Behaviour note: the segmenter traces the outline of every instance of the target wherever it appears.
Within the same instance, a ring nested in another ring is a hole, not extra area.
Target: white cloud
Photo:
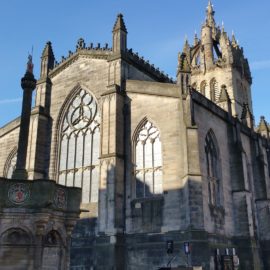
[[[20,98],[15,98],[13,99],[6,99],[0,100],[0,104],[4,104],[15,103],[20,102],[23,100]]]
[[[270,60],[263,60],[261,61],[256,61],[250,64],[252,70],[257,70],[270,69]]]

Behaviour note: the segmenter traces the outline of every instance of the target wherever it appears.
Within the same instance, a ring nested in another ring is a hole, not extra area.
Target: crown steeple
[[[224,28],[224,22],[220,28],[215,21],[215,11],[211,0],[209,0],[206,9],[206,17],[204,22],[201,27],[200,36],[195,34],[194,40],[191,45],[185,40],[183,49],[178,58],[177,82],[183,86],[187,80],[186,85],[190,84],[199,86],[201,93],[204,93],[206,97],[212,97],[211,93],[215,92],[215,98],[213,101],[225,110],[230,111],[231,106],[232,115],[241,118],[244,107],[244,122],[251,126],[253,125],[252,112],[252,103],[250,98],[251,86],[252,80],[248,62],[244,55],[243,50],[239,45],[234,34],[230,38]],[[228,67],[233,71],[228,74]],[[215,83],[212,85],[209,83],[213,80]],[[205,83],[210,86],[205,88]]]

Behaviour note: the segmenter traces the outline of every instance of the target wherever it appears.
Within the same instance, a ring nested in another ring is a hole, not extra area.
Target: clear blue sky
[[[102,45],[107,42],[111,47],[111,32],[116,16],[119,12],[123,13],[128,31],[128,46],[170,75],[175,77],[178,52],[182,50],[185,34],[192,41],[195,29],[199,34],[201,24],[205,17],[205,10],[208,0],[191,0],[187,1],[173,0],[77,0],[2,0],[0,4],[0,33],[1,37],[0,50],[1,57],[0,68],[1,73],[0,100],[0,126],[20,115],[22,91],[20,87],[20,79],[24,75],[27,59],[27,55],[33,44],[34,50],[35,77],[39,77],[40,56],[45,44],[49,39],[52,43],[55,55],[58,60],[70,50],[75,50],[76,42],[82,36],[88,45],[91,41],[96,45],[99,41]],[[255,1],[247,0],[212,0],[216,14],[216,22],[220,23],[224,21],[226,31],[230,34],[234,30],[236,37],[244,48],[245,55],[249,60],[253,78],[252,94],[255,119],[257,124],[260,115],[265,115],[267,120],[270,121],[270,89],[268,81],[270,74],[270,52],[269,48],[270,34],[270,0]]]

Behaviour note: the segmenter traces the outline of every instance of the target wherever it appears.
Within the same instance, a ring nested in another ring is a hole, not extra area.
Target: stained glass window
[[[66,112],[61,126],[60,137],[60,141],[58,179],[59,184],[69,186],[82,187],[82,202],[85,203],[98,201],[99,165],[99,152],[100,130],[100,118],[96,101],[87,91],[81,90],[72,100]]]
[[[139,131],[135,143],[135,166],[136,188],[136,198],[148,197],[159,194],[162,194],[163,190],[162,183],[162,157],[160,135],[159,131],[151,122],[147,121],[142,127]]]

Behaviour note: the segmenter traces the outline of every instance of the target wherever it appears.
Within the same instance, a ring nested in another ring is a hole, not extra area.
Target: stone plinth
[[[69,268],[69,261],[70,239],[71,233],[75,225],[80,213],[81,189],[72,187],[67,187],[61,186],[50,180],[36,180],[32,181],[22,180],[13,180],[0,178],[0,264],[2,270],[13,269],[13,270],[24,269],[64,270]]]

